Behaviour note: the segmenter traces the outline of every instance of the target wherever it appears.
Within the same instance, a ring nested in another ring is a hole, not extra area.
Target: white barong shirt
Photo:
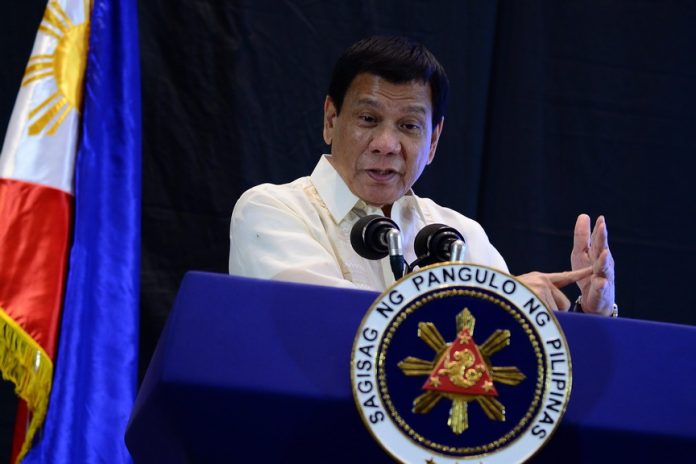
[[[237,202],[231,217],[229,269],[230,274],[249,277],[372,290],[381,292],[394,283],[388,257],[374,261],[364,259],[353,250],[350,241],[351,228],[360,218],[372,214],[384,215],[381,208],[367,204],[353,194],[324,154],[311,175],[283,185],[261,184],[246,191]],[[438,205],[430,199],[418,197],[411,191],[394,203],[391,210],[391,218],[401,229],[405,259],[410,263],[416,259],[413,244],[415,236],[426,224],[441,223],[453,227],[462,234],[466,242],[465,261],[488,266],[507,272],[507,267],[501,255],[491,244],[481,226],[476,222],[450,209]]]

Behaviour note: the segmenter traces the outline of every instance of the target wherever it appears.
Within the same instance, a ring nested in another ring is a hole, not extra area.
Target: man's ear
[[[434,126],[431,137],[430,148],[428,160],[428,165],[433,161],[435,154],[440,135],[442,131],[444,124],[444,117],[442,117],[439,122],[439,123]]]
[[[323,136],[324,140],[327,145],[331,145],[333,137],[333,132],[335,125],[335,119],[337,115],[336,107],[331,97],[327,95],[325,100],[324,107],[324,113]]]

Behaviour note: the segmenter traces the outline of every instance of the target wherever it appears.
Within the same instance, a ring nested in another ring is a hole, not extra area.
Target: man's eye
[[[402,126],[405,130],[412,132],[416,131],[420,131],[421,127],[420,124],[414,123],[403,123]]]
[[[376,118],[370,115],[360,115],[359,118],[363,121],[367,123],[374,123],[376,122]]]

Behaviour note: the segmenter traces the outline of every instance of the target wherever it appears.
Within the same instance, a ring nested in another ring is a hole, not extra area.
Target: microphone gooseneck
[[[390,266],[394,275],[395,280],[399,280],[403,275],[404,262],[402,240],[401,235],[398,229],[390,229],[387,233],[387,239],[389,251],[390,262]]]
[[[466,245],[464,241],[458,239],[451,242],[450,253],[450,257],[449,261],[464,261],[464,254],[466,249]]]

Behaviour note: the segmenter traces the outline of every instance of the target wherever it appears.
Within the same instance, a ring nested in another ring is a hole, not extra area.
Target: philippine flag
[[[49,0],[20,89],[0,157],[0,367],[3,377],[13,382],[23,405],[20,409],[15,455],[25,456],[34,440],[35,446],[24,462],[97,462],[96,456],[109,456],[110,463],[129,460],[122,438],[136,389],[140,234],[140,91],[136,0]],[[28,410],[27,423],[21,412]]]

